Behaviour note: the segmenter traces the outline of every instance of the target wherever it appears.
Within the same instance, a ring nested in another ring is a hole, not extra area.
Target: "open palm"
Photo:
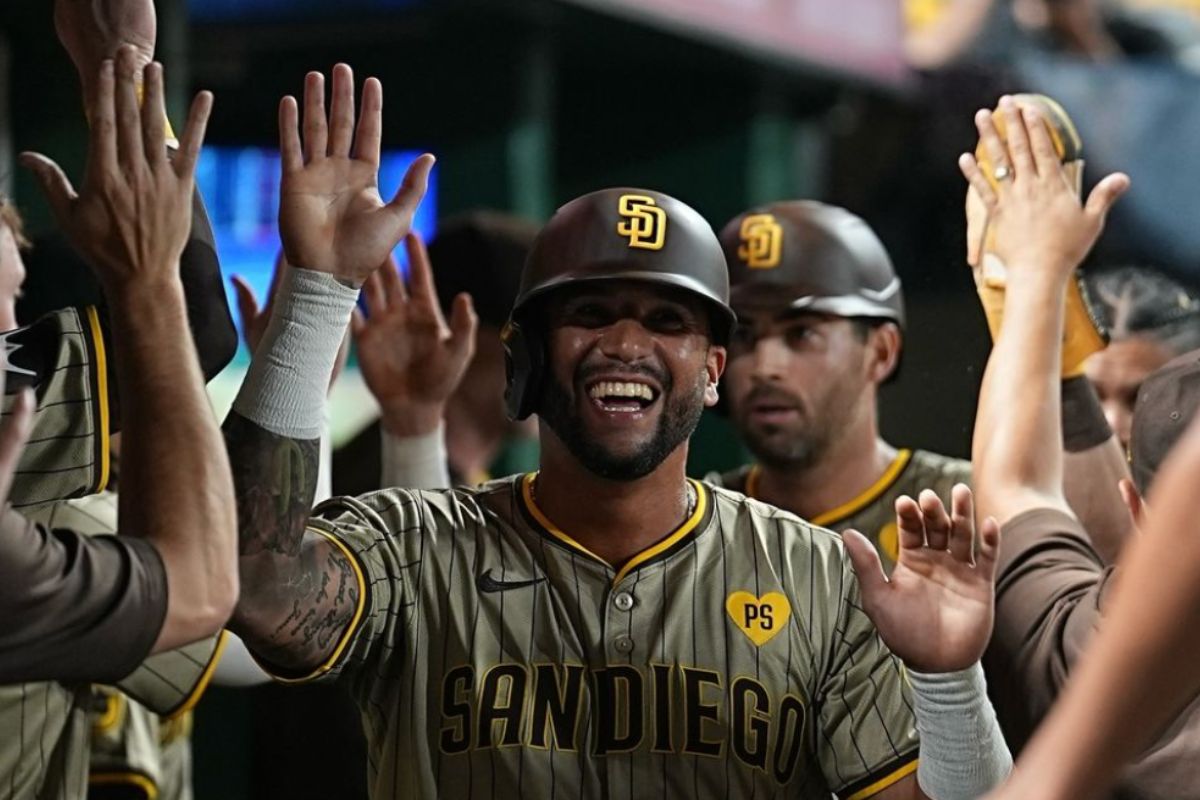
[[[362,110],[355,128],[354,77],[348,65],[340,64],[333,69],[332,103],[326,120],[323,74],[312,72],[305,78],[303,144],[295,98],[285,97],[280,106],[280,138],[282,169],[279,224],[287,260],[297,267],[328,273],[351,285],[360,286],[410,230],[414,214],[425,192],[434,157],[427,154],[417,159],[409,169],[395,197],[386,203],[379,194],[377,180],[380,156],[382,101],[382,86],[372,77],[363,84]]]
[[[949,672],[967,668],[980,658],[991,636],[994,613],[994,580],[999,542],[999,528],[991,518],[982,525],[979,546],[975,547],[973,505],[970,489],[960,484],[953,489],[951,514],[933,491],[922,491],[919,502],[904,495],[896,503],[901,554],[889,580],[884,576],[878,555],[868,540],[855,530],[845,532],[846,547],[862,586],[864,608],[889,648],[910,667],[921,672]]]
[[[441,311],[425,247],[414,233],[405,240],[411,270],[407,289],[392,261],[371,275],[364,287],[368,316],[356,313],[352,326],[361,370],[371,392],[380,404],[384,428],[398,435],[418,435],[433,431],[440,423],[445,403],[458,387],[473,354],[477,319],[467,294],[456,297],[448,326]]]

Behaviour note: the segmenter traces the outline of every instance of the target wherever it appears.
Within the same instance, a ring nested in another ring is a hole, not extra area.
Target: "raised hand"
[[[251,354],[255,353],[269,322],[274,298],[284,271],[290,267],[282,250],[278,255],[274,265],[271,282],[265,302],[261,307],[252,287],[239,275],[232,276],[231,281],[234,287],[243,327],[243,339]]]
[[[326,120],[323,74],[314,72],[306,76],[302,144],[296,99],[288,96],[281,102],[279,115],[282,174],[279,223],[287,260],[296,267],[327,273],[350,285],[361,286],[409,231],[416,210],[425,193],[434,158],[427,153],[413,162],[394,198],[386,204],[379,195],[377,180],[380,158],[382,115],[382,86],[376,78],[368,78],[363,87],[361,112],[355,128],[354,85],[352,70],[343,63],[333,69],[332,103]]]
[[[230,278],[236,294],[239,311],[242,321],[242,335],[247,348],[252,355],[256,352],[270,320],[276,293],[285,270],[291,268],[284,254],[281,250],[276,259],[267,296],[264,303],[261,307],[253,289],[241,276],[235,275]],[[332,372],[329,385],[331,391],[345,366],[349,353],[350,336],[348,331],[340,348]]]
[[[405,241],[410,265],[408,289],[391,260],[369,277],[364,288],[368,316],[356,312],[351,325],[364,378],[381,408],[384,429],[399,436],[412,436],[432,432],[441,421],[445,403],[458,386],[473,355],[477,320],[469,295],[461,294],[454,301],[449,326],[442,315],[426,250],[417,234],[409,234]]]
[[[994,237],[994,251],[1009,270],[1049,264],[1056,274],[1067,277],[1083,259],[1100,234],[1107,212],[1129,185],[1129,178],[1120,172],[1108,176],[1095,187],[1085,203],[1080,203],[1075,172],[1062,164],[1040,112],[1031,107],[1020,107],[1008,97],[1001,99],[1000,113],[1005,115],[1007,144],[1001,139],[989,110],[979,111],[975,122],[992,163],[1008,170],[995,189],[984,175],[972,154],[963,154],[958,163],[986,212],[985,217]],[[971,243],[983,233],[977,223],[969,233],[968,260],[977,261],[979,247]]]
[[[994,581],[1000,536],[996,520],[989,518],[982,524],[978,549],[974,544],[973,500],[970,489],[960,483],[952,490],[952,513],[948,513],[935,492],[923,491],[918,502],[905,495],[896,501],[900,554],[890,579],[885,577],[879,557],[872,544],[861,533],[851,530],[844,532],[846,548],[862,588],[864,607],[887,646],[913,670],[930,673],[958,671],[973,665],[982,655],[991,635],[994,611]]]
[[[134,47],[135,72],[140,82],[142,70],[153,60],[156,41],[156,14],[153,0],[54,0],[54,21],[57,34],[79,73],[89,114],[94,101],[97,76],[102,60],[115,58],[119,48],[126,45]]]
[[[35,173],[59,223],[78,250],[82,252],[108,290],[133,285],[153,287],[165,280],[178,280],[178,262],[190,232],[195,168],[212,106],[212,94],[202,91],[194,99],[177,156],[169,161],[165,144],[162,64],[153,63],[145,68],[145,99],[140,108],[135,87],[138,57],[133,46],[120,49],[116,64],[106,59],[100,66],[84,181],[77,193],[57,163],[42,155],[24,152],[20,162]]]

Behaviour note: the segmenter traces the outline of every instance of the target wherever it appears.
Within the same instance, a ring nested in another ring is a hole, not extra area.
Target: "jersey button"
[[[623,636],[616,639],[614,643],[614,647],[617,652],[623,654],[628,654],[632,652],[634,648],[634,641],[629,637]]]
[[[613,602],[615,607],[621,611],[630,611],[635,604],[633,596],[627,592],[621,592],[614,595]]]

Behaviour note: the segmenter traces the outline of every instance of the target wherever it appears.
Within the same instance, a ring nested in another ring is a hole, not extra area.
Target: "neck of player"
[[[687,443],[673,451],[651,474],[632,481],[615,481],[599,477],[585,468],[544,424],[541,439],[541,467],[536,483],[536,503],[547,518],[576,541],[616,568],[670,534],[686,520],[689,510],[689,491],[686,477]]]
[[[802,469],[761,464],[756,491],[757,498],[796,514],[805,519],[813,519],[854,500],[875,484],[895,460],[898,451],[880,437],[872,403],[868,413],[856,424],[847,426],[839,435],[833,437],[828,448],[814,463]]]

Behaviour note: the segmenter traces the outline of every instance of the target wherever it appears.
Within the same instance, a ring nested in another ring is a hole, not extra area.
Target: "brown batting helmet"
[[[707,302],[713,340],[721,345],[727,343],[735,318],[729,306],[729,280],[719,242],[710,226],[698,212],[668,195],[644,189],[612,188],[587,194],[562,206],[539,233],[523,272],[519,293],[503,335],[507,358],[507,404],[510,417],[522,420],[535,410],[544,371],[546,342],[534,309],[547,294],[586,283],[632,281],[681,289]]]
[[[842,317],[861,317],[891,320],[903,327],[905,319],[901,285],[884,246],[863,219],[841,208],[814,201],[785,201],[758,207],[736,217],[725,226],[720,237],[728,266],[733,306],[804,309]]]

